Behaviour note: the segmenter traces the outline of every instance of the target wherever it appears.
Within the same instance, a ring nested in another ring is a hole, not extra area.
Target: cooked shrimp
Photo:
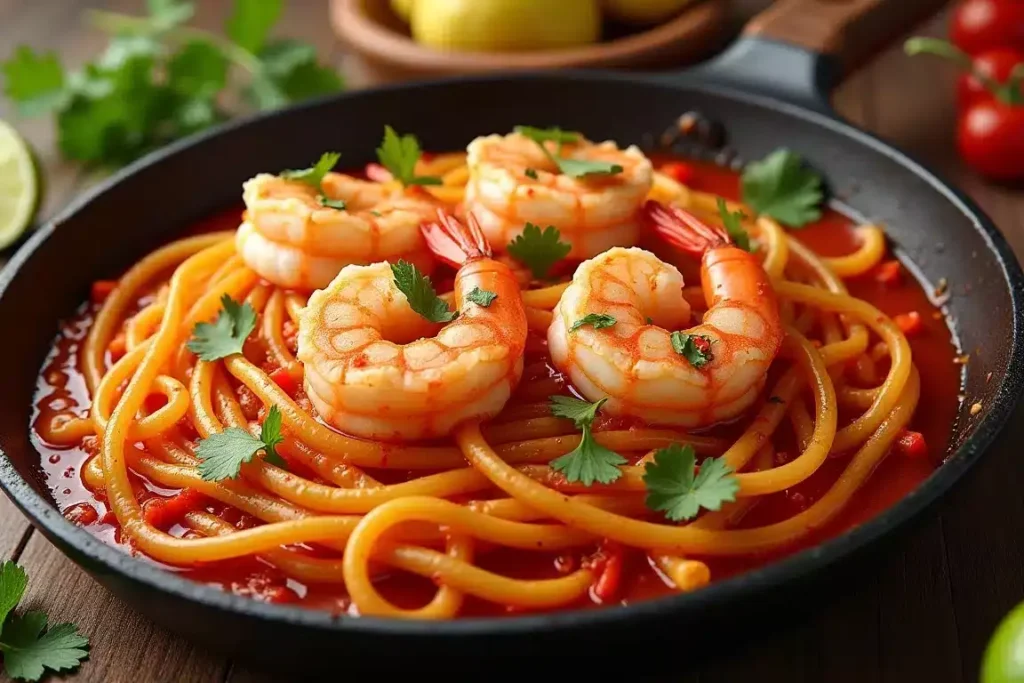
[[[409,197],[402,190],[336,173],[328,173],[321,183],[324,197],[345,201],[346,207],[340,210],[322,205],[318,199],[319,191],[308,184],[268,174],[259,174],[244,184],[245,218],[238,231],[236,245],[246,264],[264,278],[280,286],[308,290],[324,287],[347,265],[402,259],[414,263],[424,272],[431,273],[434,263],[419,229],[420,223],[433,215],[436,204],[429,200]]]
[[[598,144],[582,139],[578,143],[564,143],[560,153],[563,157],[581,160],[610,162],[622,166],[622,173],[602,177],[574,178],[560,173],[557,167],[536,142],[518,132],[506,136],[492,135],[475,139],[468,147],[467,161],[470,173],[465,196],[465,209],[476,217],[492,245],[501,249],[521,233],[527,221],[543,228],[551,224],[559,229],[563,241],[572,244],[569,258],[586,259],[615,246],[631,246],[636,244],[639,232],[639,208],[652,187],[652,164],[635,145],[621,150],[611,140]],[[559,153],[554,142],[548,142],[548,149],[553,153]]]
[[[441,222],[423,224],[423,233],[429,246],[442,261],[461,265],[455,279],[455,301],[461,315],[441,329],[416,314],[398,287],[389,263],[345,267],[328,287],[313,294],[300,317],[297,358],[305,364],[305,388],[320,417],[344,432],[369,438],[405,441],[443,436],[463,421],[497,416],[521,378],[527,327],[518,281],[507,266],[492,259],[486,240],[471,218],[468,229],[451,217],[440,212]],[[466,297],[477,288],[497,295],[487,306],[472,302]]]
[[[778,353],[783,334],[777,302],[766,273],[754,257],[729,243],[725,233],[707,226],[686,212],[650,201],[643,209],[654,230],[672,244],[701,259],[701,277],[708,308],[701,324],[688,329],[691,311],[682,294],[683,279],[678,269],[644,250],[616,248],[581,264],[557,305],[548,336],[552,360],[586,398],[593,401],[607,397],[608,413],[643,417],[647,422],[695,428],[733,419],[752,404],[765,382],[768,367]],[[572,326],[590,313],[614,317],[614,324],[599,329],[593,325]]]

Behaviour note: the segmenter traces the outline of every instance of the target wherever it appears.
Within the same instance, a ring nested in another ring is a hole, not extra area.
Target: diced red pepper
[[[67,520],[79,526],[89,526],[93,524],[97,521],[99,516],[97,510],[90,504],[83,502],[74,505],[64,510],[63,515]]]
[[[118,284],[117,281],[107,280],[101,280],[93,282],[91,290],[91,301],[95,304],[100,304],[104,302],[114,290]]]
[[[393,180],[393,176],[385,167],[378,163],[373,162],[366,165],[365,170],[365,174],[369,180],[380,183],[385,183]]]
[[[593,586],[593,594],[604,604],[611,602],[617,594],[621,586],[624,561],[624,552],[622,546],[616,543],[607,542],[602,550],[605,556],[605,560],[601,572]]]
[[[913,336],[923,331],[923,322],[920,314],[916,311],[911,311],[908,313],[894,315],[894,321],[896,324],[906,336]]]
[[[895,286],[901,283],[901,266],[899,262],[895,260],[891,260],[880,263],[877,267],[875,275],[875,280],[886,286]]]
[[[165,530],[182,520],[185,514],[198,510],[206,505],[208,499],[203,494],[193,489],[185,488],[179,493],[168,499],[154,499],[144,506],[144,516],[147,523],[156,528]]]
[[[276,383],[282,390],[290,396],[294,396],[298,389],[298,381],[286,368],[279,368],[270,374],[270,379]]]
[[[922,458],[927,457],[928,451],[926,442],[923,435],[919,432],[904,429],[897,438],[895,444],[898,451],[905,456],[911,458]]]
[[[691,166],[682,162],[668,162],[661,166],[660,171],[680,183],[685,185],[689,183],[693,178],[695,174],[695,169]]]

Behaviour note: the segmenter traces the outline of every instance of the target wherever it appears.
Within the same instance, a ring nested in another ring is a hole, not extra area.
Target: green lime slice
[[[40,184],[33,155],[26,141],[7,123],[0,121],[0,250],[10,246],[23,234],[31,224],[39,205],[40,193]]]

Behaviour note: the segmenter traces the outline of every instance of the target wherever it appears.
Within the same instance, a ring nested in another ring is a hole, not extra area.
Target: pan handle
[[[691,71],[696,77],[784,100],[833,115],[828,93],[847,75],[891,42],[947,4],[947,0],[779,0],[750,21],[737,41],[718,57]]]

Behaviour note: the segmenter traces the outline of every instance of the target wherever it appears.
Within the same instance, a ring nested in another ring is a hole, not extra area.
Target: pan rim
[[[129,165],[77,197],[41,227],[23,244],[0,274],[0,299],[16,275],[58,228],[102,195],[116,191],[122,180],[218,136],[267,120],[313,109],[330,102],[395,91],[411,92],[459,84],[513,83],[536,80],[618,82],[713,94],[783,113],[851,139],[907,169],[968,217],[1001,268],[1000,274],[1010,291],[1013,329],[1007,367],[993,398],[970,436],[915,490],[874,518],[827,541],[764,566],[712,584],[699,591],[642,601],[631,605],[510,617],[470,617],[440,623],[371,617],[335,616],[325,611],[263,603],[202,585],[140,560],[102,542],[65,519],[45,497],[37,493],[0,450],[0,486],[27,518],[66,555],[81,566],[78,556],[88,558],[90,574],[112,573],[130,582],[161,593],[235,615],[328,632],[415,638],[428,641],[468,635],[496,637],[607,627],[674,614],[694,613],[805,578],[860,552],[897,531],[945,496],[990,447],[1006,426],[1024,392],[1024,272],[1005,239],[975,203],[909,154],[843,121],[763,95],[747,93],[680,74],[639,75],[593,70],[577,70],[568,72],[519,72],[488,76],[472,75],[393,85],[317,98],[290,108],[233,120],[166,146]]]

